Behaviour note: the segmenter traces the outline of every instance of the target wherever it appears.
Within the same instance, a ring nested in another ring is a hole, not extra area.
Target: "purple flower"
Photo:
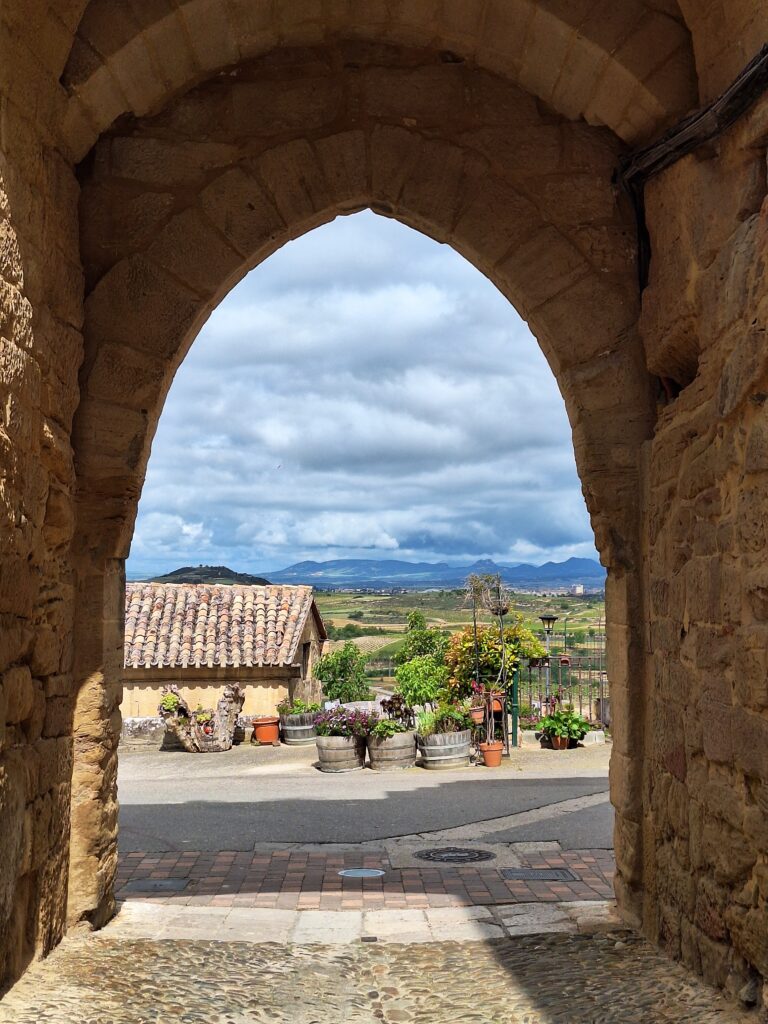
[[[317,734],[323,736],[335,736],[364,738],[368,735],[378,719],[378,715],[374,712],[369,712],[358,710],[349,710],[342,707],[338,707],[322,712],[315,716],[314,722]]]

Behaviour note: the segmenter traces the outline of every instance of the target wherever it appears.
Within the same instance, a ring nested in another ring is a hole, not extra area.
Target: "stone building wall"
[[[557,377],[571,421],[578,467],[608,581],[608,637],[614,720],[611,790],[617,814],[617,894],[623,914],[706,976],[736,991],[754,973],[768,975],[765,920],[767,892],[766,509],[766,103],[761,101],[722,138],[675,164],[648,185],[645,196],[654,257],[640,317],[632,214],[610,180],[619,159],[725,88],[768,37],[768,10],[755,0],[629,0],[625,3],[516,0],[271,0],[4,0],[0,12],[0,989],[60,939],[65,922],[103,925],[114,908],[123,569],[152,435],[174,372],[205,317],[236,280],[285,241],[343,212],[370,206],[458,248],[526,316]]]
[[[224,669],[193,669],[188,670],[174,669],[126,669],[123,673],[123,689],[121,705],[122,718],[156,717],[163,687],[173,684],[178,686],[180,694],[193,709],[200,705],[205,709],[214,708],[228,684],[237,682],[244,691],[245,699],[242,711],[243,716],[274,714],[277,703],[290,695],[300,681],[299,670],[261,669],[256,668]]]
[[[42,36],[37,47],[24,38],[22,12],[4,8],[0,17],[0,985],[17,976],[34,955],[49,951],[62,937],[66,910],[71,775],[73,760],[73,573],[68,551],[74,530],[73,497],[75,481],[70,434],[78,398],[77,373],[82,357],[83,282],[79,254],[77,207],[78,188],[71,161],[61,152],[53,125],[64,112],[52,55]]]
[[[644,828],[648,852],[645,886],[655,897],[644,902],[647,933],[711,981],[739,992],[755,970],[768,979],[768,450],[768,163],[768,100],[766,96],[713,146],[684,158],[648,185],[645,196],[653,249],[650,286],[644,294],[641,324],[651,370],[669,378],[671,393],[659,416],[646,461],[646,569],[650,601],[648,644],[654,655],[648,685]]]

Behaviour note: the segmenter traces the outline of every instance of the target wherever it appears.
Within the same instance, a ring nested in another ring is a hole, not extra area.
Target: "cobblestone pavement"
[[[35,965],[0,1005],[2,1024],[215,1024],[411,1024],[698,1024],[742,1024],[753,1020],[641,940],[624,932],[602,935],[543,935],[484,942],[434,942],[422,944],[251,944],[246,942],[67,939],[47,960]]]
[[[290,909],[372,909],[451,906],[611,899],[614,864],[612,853],[607,850],[516,852],[515,863],[530,869],[566,869],[574,877],[564,880],[507,880],[491,862],[459,867],[423,863],[420,867],[394,867],[387,849],[355,848],[330,852],[295,849],[245,853],[130,853],[121,858],[116,889],[117,898],[164,900],[177,905],[254,907]],[[384,870],[384,876],[372,879],[340,878],[338,871],[351,866]],[[165,885],[178,885],[184,888],[163,892]],[[493,845],[481,844],[483,848],[493,849]]]

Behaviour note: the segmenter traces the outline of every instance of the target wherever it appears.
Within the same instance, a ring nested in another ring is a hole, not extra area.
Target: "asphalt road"
[[[312,767],[313,751],[240,748],[224,754],[204,755],[164,752],[121,754],[119,781],[121,851],[216,850],[250,851],[257,843],[348,843],[392,838],[471,824],[607,791],[607,752],[536,752],[523,759],[524,768],[517,763],[495,770],[479,768],[442,773],[419,770],[382,774],[368,770],[340,775],[322,774]],[[497,841],[559,840],[564,848],[610,847],[613,815],[609,804],[602,804],[496,834]]]

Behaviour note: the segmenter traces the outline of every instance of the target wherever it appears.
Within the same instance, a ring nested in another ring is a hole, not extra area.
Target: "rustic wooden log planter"
[[[165,722],[166,731],[176,738],[185,751],[195,753],[221,752],[230,749],[233,744],[238,718],[244,704],[245,696],[238,684],[230,684],[225,690],[217,705],[215,710],[201,713],[190,711],[186,702],[179,696],[176,687],[169,687],[163,691],[163,695],[174,694],[178,697],[178,703],[173,710],[169,710],[160,705],[159,713]],[[210,715],[210,719],[203,719],[202,715]]]

